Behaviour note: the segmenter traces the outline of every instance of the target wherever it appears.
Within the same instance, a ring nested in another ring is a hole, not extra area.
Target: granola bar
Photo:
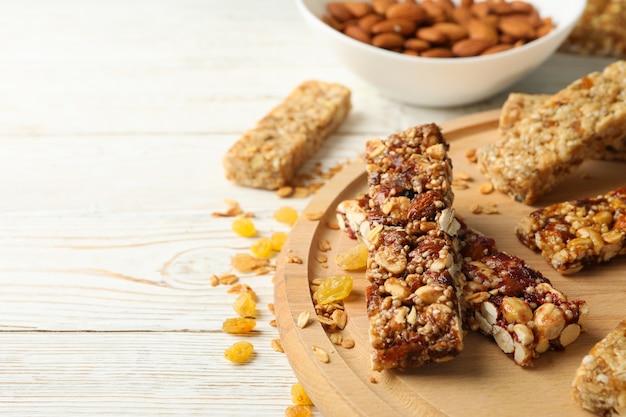
[[[626,371],[626,320],[623,320],[618,326],[595,345],[583,358],[572,383],[574,400],[583,408],[599,416],[605,417],[620,416],[626,416]]]
[[[588,306],[584,300],[568,300],[567,296],[553,286],[549,279],[538,271],[532,268],[522,259],[498,250],[494,240],[464,226],[460,229],[459,234],[464,260],[462,268],[466,281],[463,291],[464,299],[465,323],[470,329],[492,337],[502,351],[510,356],[518,365],[526,367],[533,365],[535,359],[548,350],[562,350],[578,338],[588,314]]]
[[[626,2],[622,0],[588,0],[583,14],[569,36],[561,46],[561,51],[583,55],[589,55],[622,58],[626,58]]]
[[[457,219],[461,227],[457,233],[462,258],[463,283],[461,297],[464,326],[493,338],[501,350],[508,355],[520,366],[532,366],[535,359],[547,350],[559,350],[574,342],[578,337],[588,313],[586,302],[579,300],[568,301],[565,295],[553,287],[550,281],[538,271],[532,269],[521,259],[498,250],[494,240],[468,228],[466,224]],[[337,218],[344,231],[352,238],[366,240],[369,233],[369,224],[365,221],[368,196],[360,199],[342,201],[337,208]]]
[[[450,186],[451,178],[451,162],[447,155],[447,145],[437,125],[427,123],[390,136],[386,140],[374,139],[367,142],[366,157],[369,189],[367,215],[369,226],[367,241],[369,252],[366,274],[370,284],[365,291],[370,328],[369,332],[372,348],[371,364],[374,370],[415,368],[426,363],[448,361],[463,350],[463,334],[458,289],[462,279],[459,256],[456,250],[454,213],[451,208],[453,196]]]
[[[547,94],[510,93],[503,105],[499,120],[499,126],[498,130],[500,135],[507,135],[506,131],[513,128],[519,122],[530,115],[534,109],[548,100],[552,96]],[[589,157],[593,159],[616,160],[626,161],[626,135],[621,140],[611,144],[601,144]]]
[[[520,241],[528,247],[541,253],[554,269],[563,274],[574,274],[586,266],[606,262],[621,254],[626,254],[626,187],[622,187],[603,195],[554,204],[532,212],[527,216],[521,219],[516,228],[516,234]]]
[[[238,184],[249,187],[273,190],[287,184],[297,171],[321,146],[324,140],[339,127],[351,109],[351,90],[339,84],[316,81],[307,81],[298,86],[292,93],[260,120],[254,128],[246,132],[228,151],[223,160],[226,176],[230,180]]]
[[[599,146],[608,146],[616,143],[626,136],[626,61],[617,61],[600,72],[594,72],[574,82],[537,107],[528,117],[521,120],[493,143],[477,151],[479,167],[497,189],[517,200],[531,205],[553,188],[568,174],[574,171],[589,154],[597,150]]]

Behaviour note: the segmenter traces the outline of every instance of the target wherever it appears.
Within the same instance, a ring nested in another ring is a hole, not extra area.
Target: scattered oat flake
[[[267,306],[269,311],[273,314],[275,314],[275,304],[273,303],[269,303]]]
[[[499,210],[496,204],[491,203],[486,205],[483,208],[483,213],[488,214],[499,214]]]
[[[240,279],[234,274],[227,273],[229,274],[224,274],[220,276],[219,277],[218,279],[221,285],[231,285],[238,281]]]
[[[250,272],[266,266],[269,264],[269,260],[257,258],[247,253],[238,253],[240,254],[235,254],[231,260],[231,264],[237,271],[245,273],[246,272]]]
[[[338,223],[336,222],[326,222],[326,225],[329,229],[334,230],[340,230],[340,227]]]
[[[214,287],[219,285],[219,279],[217,275],[211,275],[209,279],[209,281],[210,285]]]
[[[335,332],[329,334],[329,339],[333,344],[337,345],[341,345],[343,341],[343,337],[341,333]]]
[[[310,318],[310,312],[307,310],[301,312],[298,316],[297,321],[297,325],[299,328],[303,329],[308,325]]]
[[[284,186],[279,188],[276,192],[277,195],[281,198],[285,198],[290,197],[292,196],[294,192],[294,188],[290,186]]]
[[[470,148],[472,149],[467,150],[466,155],[466,159],[467,157],[468,161],[473,163],[477,162],[477,153],[476,155],[477,150],[474,148]]]
[[[477,204],[473,204],[469,206],[469,211],[474,214],[481,214],[483,209],[481,205]]]
[[[318,241],[318,249],[323,252],[327,252],[327,251],[331,250],[331,246],[329,241],[326,239],[322,239]]]
[[[312,348],[314,354],[317,359],[324,363],[328,363],[330,360],[328,353],[323,349],[317,345],[313,345]]]
[[[301,264],[303,263],[302,259],[298,256],[296,255],[289,255],[291,256],[287,256],[286,261],[288,263]]]
[[[325,263],[329,260],[328,259],[327,255],[321,253],[316,255],[316,260],[320,263]]]
[[[341,346],[347,349],[351,349],[355,346],[355,342],[354,339],[350,338],[346,338],[341,342]]]
[[[227,293],[232,294],[239,294],[248,293],[252,295],[252,296],[256,298],[256,294],[252,288],[248,285],[243,283],[237,283],[233,285],[227,290]]]
[[[323,211],[315,211],[313,212],[305,212],[304,215],[306,219],[313,221],[319,220],[323,217],[324,213]]]
[[[296,187],[294,192],[293,195],[294,198],[305,198],[309,196],[310,194],[309,189],[306,187]]]
[[[494,187],[492,183],[490,182],[486,182],[482,184],[481,184],[479,188],[479,192],[482,194],[489,194],[493,192],[494,191]]]
[[[472,181],[472,177],[467,173],[463,172],[459,172],[454,174],[454,178],[457,179],[465,181]]]
[[[272,349],[277,352],[284,353],[284,349],[283,348],[280,339],[272,339],[270,343]]]
[[[233,200],[225,200],[225,203],[229,206],[227,210],[224,212],[213,212],[212,215],[214,217],[232,217],[237,216],[243,213],[243,212],[241,208],[237,202]]]
[[[370,382],[374,384],[376,384],[378,381],[376,377],[372,375],[371,377],[370,375]]]
[[[277,327],[277,323],[275,319],[273,319],[269,321],[269,325],[273,327]]]

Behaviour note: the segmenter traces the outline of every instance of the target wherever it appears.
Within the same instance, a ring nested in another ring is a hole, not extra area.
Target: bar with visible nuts
[[[369,252],[366,275],[370,283],[366,290],[367,308],[370,326],[370,340],[373,348],[371,360],[373,370],[417,367],[427,363],[447,361],[459,354],[463,347],[463,334],[458,289],[463,280],[459,265],[460,259],[455,247],[456,225],[452,206],[453,194],[451,190],[452,167],[446,151],[448,147],[437,125],[427,123],[390,136],[386,140],[372,139],[366,144],[366,157],[369,188],[367,214],[370,232],[367,237]]]
[[[600,72],[595,72],[582,77],[548,99],[533,110],[532,114],[520,121],[494,142],[479,150],[477,155],[480,170],[493,182],[496,189],[507,194],[517,201],[532,204],[551,190],[569,174],[579,167],[586,157],[601,148],[620,142],[626,135],[626,61],[617,61]]]
[[[301,84],[286,98],[257,123],[255,127],[244,134],[228,151],[223,160],[226,176],[230,180],[241,185],[256,188],[275,190],[287,184],[297,171],[321,146],[324,140],[339,127],[351,109],[351,93],[349,89],[339,84],[312,80]]]
[[[464,324],[471,330],[482,333],[493,338],[501,350],[508,355],[520,366],[532,366],[535,358],[547,350],[561,350],[578,338],[588,312],[586,302],[579,300],[569,301],[563,293],[554,288],[550,281],[539,272],[530,268],[523,260],[500,251],[496,248],[495,241],[467,227],[465,223],[459,221],[461,227],[457,233],[462,260],[461,267],[464,281],[462,285],[461,299]],[[337,217],[341,227],[349,237],[364,240],[369,233],[369,223],[364,219],[368,196],[357,200],[347,200],[338,205]]]
[[[520,241],[530,248],[540,252],[553,268],[563,274],[573,274],[588,266],[607,262],[619,255],[626,254],[626,187],[621,187],[603,195],[558,203],[534,211],[520,220],[516,228],[516,234]]]

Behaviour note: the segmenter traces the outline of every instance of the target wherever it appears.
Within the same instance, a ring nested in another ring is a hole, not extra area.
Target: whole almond
[[[357,25],[353,25],[346,27],[344,33],[349,36],[355,39],[364,43],[371,44],[371,38],[368,32],[367,32]]]
[[[483,53],[482,51],[481,55],[488,55],[509,50],[513,48],[513,45],[509,44],[501,43],[494,46],[487,48]]]
[[[416,35],[417,38],[424,40],[432,44],[444,44],[447,40],[447,36],[443,33],[438,30],[434,27],[424,27],[417,30]]]
[[[343,2],[330,2],[326,4],[326,8],[329,14],[340,22],[344,22],[355,17],[352,14]]]
[[[473,5],[474,1],[472,0],[461,0],[460,7],[463,8],[469,8]]]
[[[478,3],[473,3],[470,8],[472,15],[476,17],[483,18],[489,14],[490,10],[489,6],[487,3],[483,2],[476,2]]]
[[[372,0],[372,6],[375,12],[381,15],[385,15],[388,8],[397,3],[397,1],[395,0]]]
[[[468,57],[475,56],[479,55],[496,43],[487,39],[464,39],[455,43],[452,47],[452,52],[455,56],[460,57]]]
[[[452,58],[454,55],[450,49],[448,48],[438,47],[440,48],[431,48],[424,51],[420,53],[420,56],[424,57],[433,58]]]
[[[438,23],[435,23],[432,27],[436,29],[445,35],[450,42],[455,42],[468,36],[467,30],[462,26],[456,23],[448,22],[442,22]]]
[[[550,23],[544,23],[536,29],[536,33],[537,37],[541,37],[546,35],[550,32],[551,32],[554,26]]]
[[[466,8],[458,8],[450,12],[450,18],[452,21],[464,26],[472,19],[472,13],[470,9]]]
[[[388,19],[399,18],[411,20],[415,22],[422,22],[427,19],[427,15],[425,10],[420,4],[408,2],[404,2],[402,3],[398,3],[393,5],[388,8],[385,14]]]
[[[510,4],[511,8],[517,12],[526,13],[530,13],[534,11],[535,11],[535,9],[533,5],[528,3],[524,1],[515,0],[510,2]]]
[[[488,24],[483,20],[477,19],[475,18],[470,20],[467,24],[468,35],[470,39],[480,39],[492,41],[494,45],[498,40],[498,33],[496,28]]]
[[[344,5],[350,12],[355,18],[360,18],[372,12],[372,7],[369,3],[363,2],[345,2]]]
[[[376,34],[383,33],[390,33],[388,32],[398,33],[404,36],[410,35],[414,33],[416,29],[416,23],[411,20],[396,18],[391,19],[386,19],[379,22],[372,26],[372,33]]]
[[[499,0],[487,0],[487,3],[491,12],[500,15],[504,15],[516,12],[515,10],[508,2]]]
[[[377,23],[383,20],[384,20],[384,18],[377,14],[373,13],[365,16],[364,16],[358,20],[358,26],[366,32],[371,34],[372,32],[372,27]]]
[[[372,38],[372,45],[382,48],[387,49],[397,49],[403,46],[404,41],[404,37],[398,33],[390,32],[382,33],[377,35]]]
[[[425,11],[427,15],[430,22],[441,22],[446,20],[448,12],[446,11],[445,6],[439,3],[427,2],[421,3],[421,4]]]
[[[404,43],[404,48],[408,50],[419,52],[431,48],[431,47],[430,43],[422,39],[412,38],[408,38]]]
[[[536,35],[534,28],[524,21],[520,19],[503,17],[500,21],[498,27],[502,33],[510,36],[517,39],[533,39]]]

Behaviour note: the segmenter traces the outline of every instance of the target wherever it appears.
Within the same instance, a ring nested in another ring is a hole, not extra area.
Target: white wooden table
[[[223,358],[224,349],[241,338],[221,332],[223,319],[234,316],[228,286],[210,286],[209,275],[231,272],[230,256],[247,250],[252,240],[236,236],[230,229],[232,218],[215,218],[211,213],[226,210],[225,199],[235,199],[254,219],[261,236],[289,229],[273,220],[272,213],[283,204],[302,210],[308,199],[281,200],[273,193],[240,188],[225,181],[220,159],[233,142],[301,81],[312,78],[345,83],[353,92],[353,110],[348,120],[305,169],[320,161],[325,168],[360,155],[365,140],[424,122],[438,122],[502,105],[505,94],[470,107],[442,110],[411,107],[387,100],[351,74],[316,42],[290,0],[137,0],[133,1],[61,0],[3,1],[0,17],[0,377],[0,416],[236,416],[280,416],[291,403],[290,388],[296,380],[285,356],[269,347],[279,332],[270,325],[273,290],[271,276],[239,275],[258,295],[258,323],[255,334],[247,338],[257,348],[253,361],[237,367]],[[529,92],[554,92],[582,74],[604,67],[609,61],[558,55],[512,89]]]

